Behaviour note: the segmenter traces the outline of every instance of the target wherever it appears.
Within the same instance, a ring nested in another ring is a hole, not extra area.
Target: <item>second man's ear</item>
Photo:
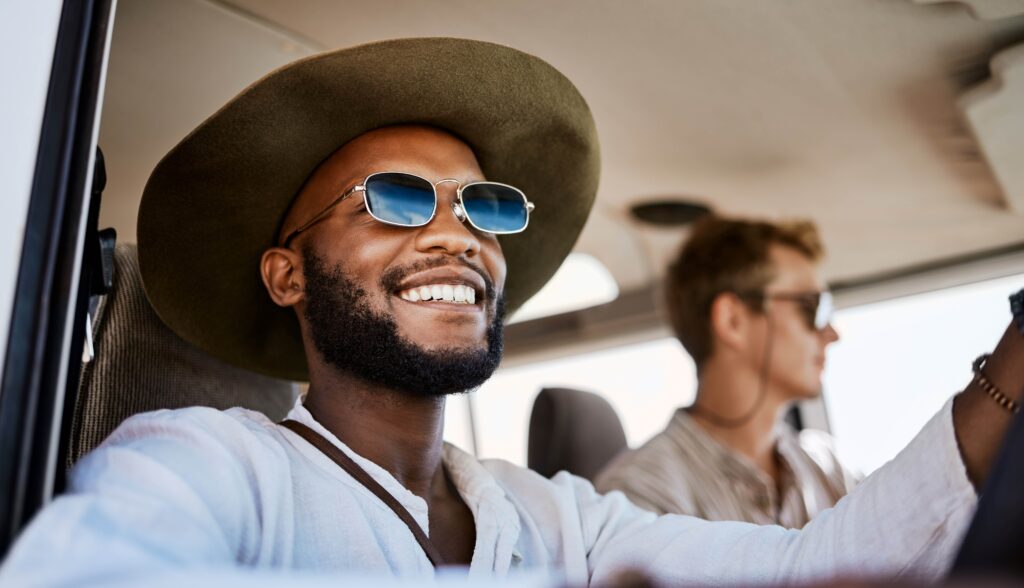
[[[260,264],[261,277],[269,295],[275,304],[284,307],[291,307],[304,299],[304,284],[301,263],[301,258],[298,253],[291,249],[280,247],[273,247],[263,252]]]
[[[750,315],[751,311],[739,297],[730,292],[721,293],[712,301],[709,324],[712,336],[720,344],[733,349],[741,349],[747,347],[749,335]]]

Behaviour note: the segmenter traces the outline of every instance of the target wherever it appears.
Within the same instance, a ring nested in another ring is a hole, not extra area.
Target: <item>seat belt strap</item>
[[[321,435],[302,423],[289,419],[278,423],[282,426],[296,433],[333,461],[353,478],[369,490],[394,512],[410,530],[428,558],[435,568],[444,563],[443,557],[410,513],[368,473],[346,454]]]

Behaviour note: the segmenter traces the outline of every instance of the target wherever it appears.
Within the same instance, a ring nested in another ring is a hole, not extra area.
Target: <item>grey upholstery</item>
[[[134,244],[119,244],[116,249],[113,289],[99,304],[93,326],[95,358],[83,365],[72,420],[67,459],[68,466],[99,443],[125,419],[133,414],[163,408],[176,408],[199,405],[223,409],[238,406],[259,410],[274,420],[282,419],[295,399],[296,387],[290,382],[273,379],[234,367],[207,355],[175,335],[158,317],[147,301],[142,287]]]
[[[627,447],[627,443],[622,425],[614,409],[604,398],[589,392],[564,388],[546,388],[541,390],[534,402],[529,425],[528,450],[528,467],[547,477],[564,470],[592,481],[599,472],[614,456]]]

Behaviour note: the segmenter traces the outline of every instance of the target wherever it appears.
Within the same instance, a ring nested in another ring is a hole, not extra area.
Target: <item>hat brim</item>
[[[273,305],[259,277],[258,264],[263,251],[273,246],[282,217],[310,173],[336,149],[367,131],[396,124],[422,124],[440,127],[460,137],[472,148],[487,179],[519,186],[536,205],[526,232],[500,238],[508,270],[505,292],[508,309],[517,309],[550,278],[573,247],[593,203],[600,171],[596,128],[586,102],[568,79],[541,59],[501,45],[463,39],[421,38],[385,41],[313,56],[278,69],[247,88],[192,132],[158,163],[144,190],[138,218],[138,245],[141,273],[148,298],[163,321],[181,337],[214,356],[252,371],[290,380],[307,380],[306,360],[294,311]]]

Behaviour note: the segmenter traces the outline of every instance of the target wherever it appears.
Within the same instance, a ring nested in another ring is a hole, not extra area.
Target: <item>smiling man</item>
[[[397,126],[371,131],[346,144],[316,170],[283,221],[282,247],[270,248],[262,257],[262,276],[273,301],[284,307],[295,307],[304,340],[316,350],[309,355],[310,391],[304,409],[329,431],[345,431],[344,441],[356,454],[394,474],[397,481],[416,496],[429,497],[429,531],[445,562],[470,564],[475,534],[472,514],[441,467],[444,396],[480,386],[494,371],[501,360],[503,300],[494,284],[505,284],[506,263],[495,233],[476,229],[475,225],[507,231],[524,229],[528,204],[521,191],[486,181],[471,149],[457,137],[433,127]],[[500,227],[489,224],[488,208],[513,210],[517,202],[522,207]],[[475,223],[467,212],[480,213]]]
[[[542,286],[570,251],[593,201],[598,174],[598,151],[593,122],[583,98],[566,78],[541,60],[504,46],[456,39],[409,39],[378,43],[316,56],[282,68],[250,87],[201,125],[160,162],[146,187],[139,218],[139,260],[147,295],[162,319],[182,337],[224,360],[267,374],[310,381],[309,394],[280,425],[253,411],[195,408],[133,416],[72,471],[69,491],[44,509],[19,540],[0,572],[0,583],[71,585],[186,581],[191,585],[334,585],[357,574],[429,580],[438,565],[466,565],[472,578],[502,577],[528,570],[553,572],[577,583],[605,583],[626,568],[638,568],[665,583],[799,582],[845,574],[912,574],[935,578],[946,569],[976,502],[972,483],[983,481],[1010,417],[974,383],[939,413],[904,452],[837,508],[823,513],[801,531],[648,513],[629,503],[621,493],[600,496],[587,481],[562,473],[550,479],[499,460],[481,461],[442,441],[445,396],[475,387],[492,373],[500,358],[503,306],[514,310]],[[985,368],[990,379],[1016,397],[1024,385],[1024,339],[1010,329]]]

